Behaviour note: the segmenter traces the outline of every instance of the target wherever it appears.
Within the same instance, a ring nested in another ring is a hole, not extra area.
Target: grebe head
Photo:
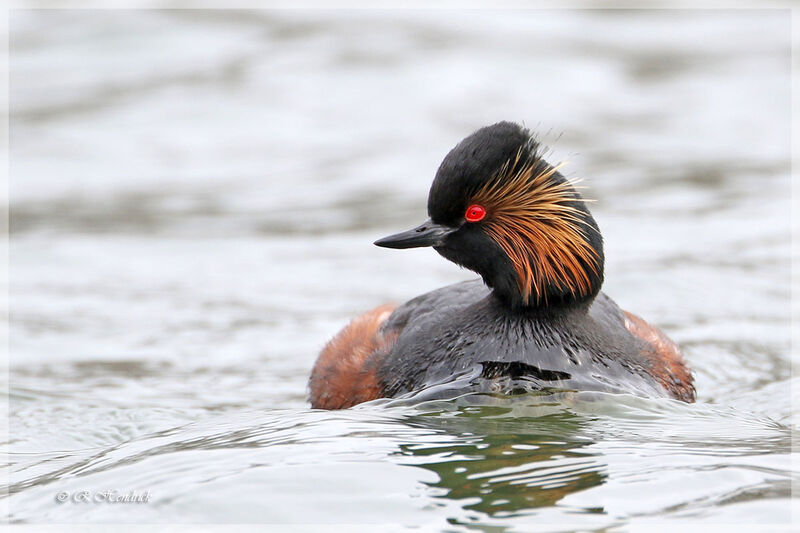
[[[432,247],[445,258],[478,273],[499,298],[514,309],[572,305],[592,299],[599,292],[603,279],[603,244],[597,225],[574,186],[558,171],[561,165],[552,166],[541,157],[540,147],[527,130],[514,123],[502,122],[478,130],[463,140],[449,152],[438,169],[428,197],[428,212],[430,219],[414,229],[377,240],[375,245],[392,248]]]

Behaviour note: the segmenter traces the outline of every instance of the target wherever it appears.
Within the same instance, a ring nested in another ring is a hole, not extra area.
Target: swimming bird
[[[328,342],[318,357],[309,380],[310,402],[313,408],[341,409],[378,398],[406,397],[456,383],[470,391],[513,392],[521,390],[566,391],[598,391],[670,398],[690,402],[695,400],[694,380],[676,344],[657,328],[621,308],[600,290],[604,277],[603,241],[598,226],[575,185],[544,159],[542,149],[530,131],[512,122],[502,122],[479,129],[454,146],[441,163],[429,192],[427,206],[430,219],[415,228],[377,240],[374,244],[387,248],[431,247],[445,258],[480,275],[480,279],[454,284],[423,294],[399,306],[383,305],[358,317]]]

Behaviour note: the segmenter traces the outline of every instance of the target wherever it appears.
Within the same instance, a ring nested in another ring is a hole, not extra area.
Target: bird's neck
[[[509,307],[516,310],[551,308],[565,308],[580,305],[593,299],[600,291],[603,281],[604,257],[602,239],[595,222],[587,212],[587,230],[584,234],[586,249],[592,253],[587,256],[573,256],[564,260],[572,251],[561,246],[557,241],[550,241],[549,246],[517,245],[513,259],[506,253],[498,254],[488,266],[478,271],[488,286],[492,288],[497,299]]]

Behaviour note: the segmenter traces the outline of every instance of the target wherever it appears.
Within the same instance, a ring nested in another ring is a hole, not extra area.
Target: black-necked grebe
[[[421,295],[398,307],[382,306],[355,319],[328,343],[319,356],[309,380],[311,407],[327,409],[345,408],[377,398],[400,396],[466,377],[469,390],[510,392],[524,382],[526,388],[551,390],[592,390],[674,398],[693,403],[695,396],[694,382],[677,346],[658,329],[620,308],[601,291],[604,263],[603,242],[597,225],[572,183],[541,157],[539,146],[529,131],[514,123],[502,122],[477,130],[452,149],[439,167],[428,197],[429,220],[414,229],[375,241],[376,245],[389,248],[433,247],[441,256],[479,274],[483,279],[455,284]]]

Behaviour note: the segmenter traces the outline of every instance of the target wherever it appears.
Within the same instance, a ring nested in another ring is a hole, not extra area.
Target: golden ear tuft
[[[491,181],[474,195],[471,201],[485,207],[489,214],[483,222],[486,231],[500,246],[509,257],[518,276],[519,287],[526,305],[532,299],[546,302],[545,287],[550,284],[577,296],[587,296],[593,289],[587,266],[595,275],[600,267],[597,251],[588,243],[586,232],[596,230],[583,219],[584,213],[572,204],[580,199],[575,190],[575,182],[554,176],[566,163],[551,166],[536,157],[520,166],[521,149],[514,159],[508,161]]]

